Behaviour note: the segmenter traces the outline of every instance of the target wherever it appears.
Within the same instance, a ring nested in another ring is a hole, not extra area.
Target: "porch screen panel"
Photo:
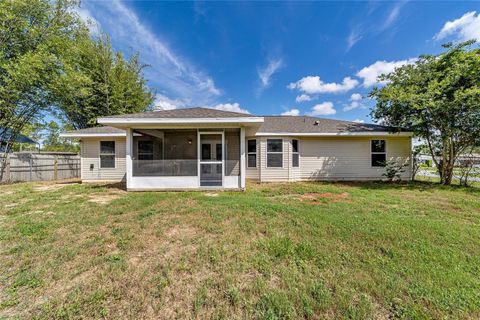
[[[134,130],[133,145],[133,176],[197,176],[197,134],[196,130],[170,130],[148,129],[138,129]]]
[[[225,176],[240,176],[240,129],[225,129],[225,148],[226,152],[225,167]]]

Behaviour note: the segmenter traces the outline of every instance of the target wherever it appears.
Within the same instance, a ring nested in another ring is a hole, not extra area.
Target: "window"
[[[294,139],[292,141],[292,167],[299,167],[299,155],[298,140]]]
[[[267,139],[267,167],[277,168],[281,168],[283,165],[283,140],[281,139]]]
[[[100,141],[100,168],[115,168],[115,141]]]
[[[138,141],[138,159],[141,160],[153,160],[153,141]]]
[[[386,163],[386,144],[385,140],[371,140],[371,166],[374,167],[384,167]]]
[[[247,143],[247,166],[251,168],[256,168],[257,164],[257,157],[256,144],[256,140],[254,139],[252,140],[248,140]]]

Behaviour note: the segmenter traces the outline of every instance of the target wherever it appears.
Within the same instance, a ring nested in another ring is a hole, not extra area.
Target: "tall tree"
[[[75,48],[74,62],[67,66],[66,71],[58,80],[55,86],[55,92],[56,102],[61,115],[77,129],[96,126],[96,117],[145,111],[153,103],[154,93],[149,89],[143,76],[143,70],[145,66],[140,63],[138,54],[133,55],[127,61],[120,52],[115,52],[107,36],[103,35],[97,38],[78,42]]]
[[[63,66],[69,59],[68,54],[76,39],[88,35],[88,30],[72,10],[77,3],[76,1],[62,0],[54,2],[47,0],[8,0],[0,2],[0,137],[7,153],[11,148],[19,132],[41,112],[49,108],[52,102],[50,86],[62,72]],[[3,163],[5,156],[0,156],[0,179],[3,172]],[[6,130],[11,130],[12,135],[5,135]]]
[[[376,99],[376,105],[372,112],[372,116],[376,119],[383,119],[388,125],[409,128],[418,136],[426,140],[433,159],[439,171],[442,184],[451,184],[453,175],[454,164],[460,154],[480,143],[480,50],[473,47],[475,41],[469,41],[455,45],[449,44],[444,45],[446,51],[437,55],[426,55],[419,57],[415,64],[401,67],[389,74],[380,76],[380,80],[388,82],[384,87],[376,88],[370,93],[370,97]]]

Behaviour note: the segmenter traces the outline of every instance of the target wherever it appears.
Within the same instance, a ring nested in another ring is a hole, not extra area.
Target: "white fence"
[[[11,153],[7,155],[5,167],[2,182],[38,181],[45,181],[67,179],[80,177],[80,156],[75,154],[51,153],[30,153],[20,152],[18,153]]]

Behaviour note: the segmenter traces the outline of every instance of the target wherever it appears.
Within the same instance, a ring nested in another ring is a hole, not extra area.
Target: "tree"
[[[88,36],[88,30],[76,14],[72,13],[72,8],[78,3],[74,1],[64,0],[53,2],[49,0],[17,0],[15,1],[0,1],[0,126],[1,130],[11,130],[12,134],[3,143],[7,152],[0,156],[0,180],[3,174],[5,156],[11,149],[16,137],[28,123],[32,122],[41,112],[46,110],[51,106],[53,97],[51,93],[50,86],[62,72],[63,67],[69,59],[70,48],[78,38]],[[5,137],[4,132],[0,132],[0,138]]]
[[[458,156],[473,146],[478,145],[480,137],[480,49],[473,48],[474,40],[455,45],[449,44],[444,45],[446,51],[437,55],[423,55],[414,64],[402,66],[390,74],[379,76],[381,81],[387,82],[386,86],[374,88],[369,97],[376,99],[376,105],[372,111],[373,119],[383,119],[387,125],[399,128],[408,128],[416,135],[426,140],[430,153],[439,171],[441,183],[448,185],[452,181],[454,165]]]
[[[103,35],[95,39],[87,39],[77,43],[74,54],[75,58],[73,63],[66,67],[66,72],[57,80],[55,93],[56,101],[60,115],[76,129],[96,126],[96,118],[103,116],[139,112],[146,110],[152,103],[154,99],[154,94],[147,86],[142,73],[145,66],[140,63],[138,54],[134,54],[130,59],[126,60],[121,53],[114,51],[107,36]]]
[[[14,1],[0,1],[0,139],[6,152],[0,155],[0,181],[3,174],[6,153],[12,150],[16,136],[43,114],[49,112],[60,116],[75,128],[94,126],[96,117],[114,114],[141,111],[148,107],[153,101],[153,94],[148,88],[142,74],[144,66],[140,63],[138,54],[134,54],[126,61],[121,54],[113,50],[107,37],[92,38],[86,25],[74,10],[79,5],[77,0],[16,0]],[[6,129],[13,133],[6,135]]]

